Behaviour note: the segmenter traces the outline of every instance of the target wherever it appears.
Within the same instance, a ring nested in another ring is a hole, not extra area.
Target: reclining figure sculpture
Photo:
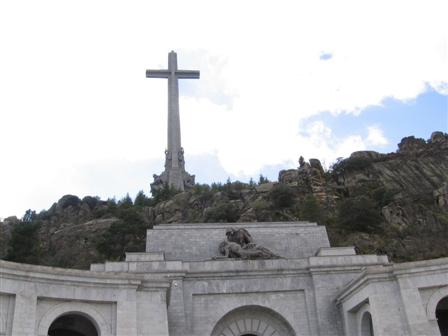
[[[277,259],[281,256],[276,255],[268,249],[253,242],[253,239],[249,233],[246,229],[235,229],[231,228],[226,231],[227,239],[220,243],[219,248],[219,252],[226,258],[254,259]]]

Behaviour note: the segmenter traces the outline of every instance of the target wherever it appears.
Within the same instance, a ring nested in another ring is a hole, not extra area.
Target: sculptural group
[[[281,258],[268,249],[262,246],[257,245],[250,234],[246,229],[237,229],[231,228],[226,231],[226,240],[220,243],[219,248],[219,253],[226,258],[253,259],[276,259]]]

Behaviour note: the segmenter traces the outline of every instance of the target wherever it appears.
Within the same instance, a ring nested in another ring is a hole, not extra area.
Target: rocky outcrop
[[[48,265],[83,268],[102,258],[96,248],[99,239],[109,233],[116,223],[132,225],[132,218],[128,221],[117,218],[117,210],[130,208],[147,223],[139,228],[148,228],[161,223],[275,221],[311,220],[326,225],[333,245],[355,245],[364,253],[387,253],[394,261],[414,260],[448,255],[448,159],[448,135],[441,132],[434,132],[429,140],[425,140],[408,137],[401,140],[397,152],[385,154],[370,151],[354,152],[349,158],[339,161],[328,171],[324,171],[319,160],[299,158],[299,168],[280,171],[277,182],[249,183],[231,182],[209,186],[197,185],[193,189],[162,198],[149,198],[146,206],[133,206],[131,199],[122,204],[88,196],[81,199],[73,195],[65,195],[49,209],[38,214],[33,220],[41,223],[38,234],[40,248],[43,253],[41,262]],[[352,228],[342,226],[341,204],[363,213],[356,205],[365,204],[372,207],[369,213],[378,216],[381,222]],[[0,223],[0,258],[5,256],[9,239],[15,226],[21,220],[11,217]],[[144,232],[132,237],[134,243],[144,238]],[[126,226],[113,234],[126,236]]]
[[[441,187],[435,190],[434,189],[433,195],[436,203],[439,207],[444,209],[448,209],[448,182],[444,182]]]
[[[285,184],[293,187],[297,187],[300,193],[307,193],[311,194],[323,203],[327,203],[333,199],[327,185],[326,176],[320,161],[318,159],[312,158],[307,163],[301,155],[299,161],[300,166],[297,169],[283,170],[279,172],[279,183]]]
[[[411,137],[403,138],[396,153],[384,154],[373,152],[355,152],[349,158],[342,161],[335,166],[334,171],[335,182],[339,187],[343,187],[348,194],[356,193],[360,186],[370,182],[396,192],[398,196],[431,195],[442,186],[443,182],[448,181],[448,135],[440,132],[434,132],[428,141]]]

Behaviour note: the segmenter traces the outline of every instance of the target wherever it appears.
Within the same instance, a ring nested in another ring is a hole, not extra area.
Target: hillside
[[[448,137],[448,133],[434,132],[429,140],[408,137],[401,140],[396,153],[382,154],[370,151],[355,152],[348,158],[338,161],[327,171],[323,170],[319,160],[311,159],[307,163],[302,157],[298,168],[279,172],[278,183],[270,182],[261,177],[258,183],[228,182],[224,184],[197,185],[189,191],[178,193],[168,189],[159,192],[150,199],[140,192],[134,202],[128,197],[117,202],[113,200],[103,201],[97,198],[87,196],[82,199],[72,195],[65,195],[49,209],[38,214],[29,210],[21,220],[11,216],[0,223],[0,257],[14,261],[77,268],[87,268],[90,263],[105,260],[118,260],[123,257],[125,251],[144,251],[145,231],[160,223],[271,221],[310,220],[326,226],[333,246],[355,245],[359,252],[386,254],[394,261],[417,260],[448,256]]]

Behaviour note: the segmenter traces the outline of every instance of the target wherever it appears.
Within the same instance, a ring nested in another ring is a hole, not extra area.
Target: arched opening
[[[442,336],[448,336],[448,297],[444,297],[437,305],[436,310],[436,317],[439,328],[441,335]]]
[[[87,317],[81,314],[77,313],[69,313],[60,316],[55,320],[52,323],[49,328],[48,333],[49,336],[100,336],[93,322]]]
[[[361,323],[361,336],[374,336],[372,318],[370,312],[366,311],[362,316]]]
[[[268,308],[260,306],[254,306],[250,305],[237,308],[224,315],[218,322],[212,331],[211,336],[231,335],[240,336],[296,336],[296,334],[286,319],[276,312]]]

